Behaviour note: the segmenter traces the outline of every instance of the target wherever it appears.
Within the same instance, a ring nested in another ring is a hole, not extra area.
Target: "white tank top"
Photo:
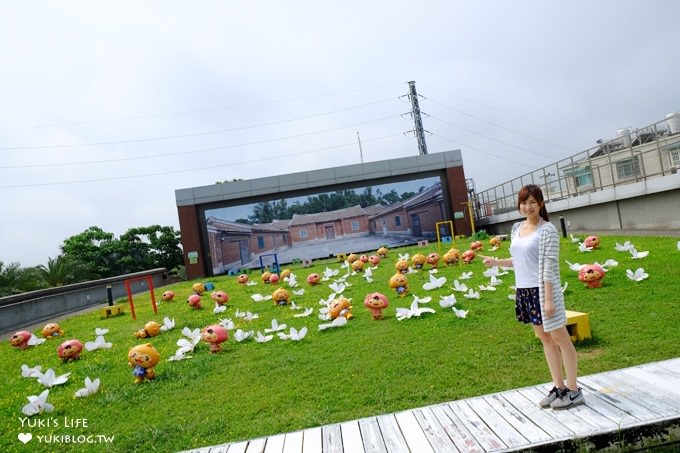
[[[521,224],[511,242],[510,251],[512,257],[515,276],[515,284],[516,288],[533,288],[539,286],[538,265],[540,230],[542,225],[533,232],[527,236],[520,236]]]

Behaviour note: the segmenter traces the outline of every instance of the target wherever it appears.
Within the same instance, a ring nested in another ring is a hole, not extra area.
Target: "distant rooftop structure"
[[[626,128],[618,130],[616,137],[606,141],[598,140],[596,146],[545,167],[538,169],[502,184],[471,195],[477,221],[483,224],[490,216],[516,211],[516,192],[526,184],[536,184],[541,186],[548,202],[560,200],[623,185],[629,184],[653,178],[658,178],[677,173],[680,168],[680,113],[667,114],[664,119],[645,127],[633,130]]]

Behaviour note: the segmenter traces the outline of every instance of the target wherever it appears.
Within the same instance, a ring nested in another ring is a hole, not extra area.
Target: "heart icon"
[[[18,435],[18,439],[25,444],[30,441],[31,441],[33,436],[32,435],[31,433],[19,433]]]

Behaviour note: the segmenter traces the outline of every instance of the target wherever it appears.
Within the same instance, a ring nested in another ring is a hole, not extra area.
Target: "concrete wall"
[[[108,305],[107,285],[111,285],[114,300],[128,297],[124,282],[128,279],[140,279],[131,282],[130,287],[133,294],[145,292],[149,290],[146,277],[150,276],[155,288],[169,283],[166,268],[160,268],[111,278],[79,283],[0,298],[0,334],[18,330],[25,326],[52,319],[57,316],[66,314],[90,307]]]
[[[618,231],[634,232],[650,230],[664,232],[676,236],[680,230],[680,173],[621,186],[566,199],[546,203],[551,222],[560,230],[560,215],[564,218],[567,232],[588,231],[610,232],[614,234]],[[478,224],[478,229],[484,229],[490,234],[509,234],[513,222],[523,219],[517,211],[489,217],[487,222]]]

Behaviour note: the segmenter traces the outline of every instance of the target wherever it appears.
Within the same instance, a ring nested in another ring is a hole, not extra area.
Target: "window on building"
[[[351,223],[351,227],[352,231],[359,231],[359,222],[357,221],[352,221]]]
[[[401,226],[401,219],[399,215],[398,215],[396,216],[395,217],[395,222],[396,226]]]
[[[286,235],[282,235],[281,237],[283,245],[284,244],[288,243],[287,242],[287,237]]]
[[[680,168],[680,142],[672,145],[665,148],[669,154],[670,164],[671,168]]]
[[[633,157],[616,162],[616,167],[618,179],[626,179],[635,177],[640,175],[640,168],[638,156]]]
[[[591,171],[590,167],[585,167],[581,168],[577,168],[573,170],[573,175],[576,187],[591,186],[593,185],[593,180]]]
[[[257,245],[259,249],[264,249],[265,245],[265,241],[263,236],[258,236],[257,239]]]
[[[299,235],[300,235],[300,239],[307,239],[308,235],[308,233],[306,229],[302,229],[304,230],[300,230]]]

